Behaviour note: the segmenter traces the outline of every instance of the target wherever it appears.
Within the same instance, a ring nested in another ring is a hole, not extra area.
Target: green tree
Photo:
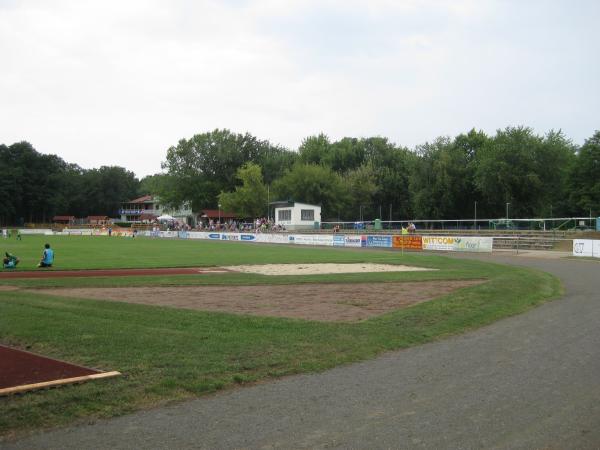
[[[413,167],[410,180],[415,215],[420,218],[449,219],[461,217],[466,204],[469,188],[467,173],[467,162],[465,153],[448,138],[438,138],[432,144],[427,143],[418,148],[418,159]]]
[[[600,131],[596,131],[593,136],[586,140],[584,144],[579,151],[570,176],[570,183],[571,189],[570,198],[574,207],[572,212],[577,215],[586,215],[590,213],[596,216],[600,214]]]
[[[497,134],[482,147],[477,156],[475,182],[483,198],[481,209],[492,217],[501,217],[505,215],[506,203],[510,203],[509,216],[514,217],[532,217],[549,215],[551,205],[555,205],[555,211],[566,210],[565,197],[569,171],[574,159],[574,147],[561,132],[550,131],[544,138],[534,134],[531,128],[523,127],[510,127],[503,130],[498,130]]]
[[[185,201],[191,201],[193,209],[198,209],[217,206],[217,197],[220,192],[230,192],[235,189],[237,170],[248,162],[264,165],[267,182],[271,182],[292,164],[295,157],[281,148],[272,146],[266,141],[262,141],[249,134],[235,134],[228,130],[218,130],[196,135],[189,140],[183,139],[175,146],[168,149],[163,167],[171,178],[169,185],[172,193],[162,192],[161,197],[168,196],[171,206],[177,206]]]
[[[348,197],[347,204],[342,217],[347,220],[355,220],[359,215],[362,207],[372,209],[373,199],[377,191],[378,187],[376,183],[376,178],[375,171],[372,164],[366,164],[348,172],[342,177],[346,188],[346,193]]]
[[[116,216],[122,202],[130,200],[134,198],[138,195],[138,188],[139,182],[133,172],[128,171],[124,168],[116,166],[103,166],[98,169],[94,169],[84,172],[83,177],[86,188],[85,193],[88,205],[85,215],[106,215],[112,217]]]
[[[348,193],[341,176],[333,172],[330,168],[315,164],[306,164],[298,163],[273,183],[273,198],[280,200],[294,200],[300,202],[322,206],[322,217],[335,219],[339,211],[343,211],[348,202]]]
[[[323,160],[327,159],[328,155],[331,150],[331,144],[328,137],[322,133],[316,136],[309,136],[303,140],[298,150],[299,158],[300,161],[305,164],[322,164]]]
[[[237,175],[241,185],[235,187],[235,192],[223,192],[219,194],[219,201],[223,209],[236,212],[237,216],[248,218],[254,218],[266,215],[268,210],[267,201],[267,188],[264,182],[260,166],[253,163],[247,163],[238,170]]]
[[[349,171],[354,170],[361,166],[365,161],[366,152],[365,151],[365,140],[363,139],[345,137],[331,145],[328,150],[322,157],[322,164],[326,165],[336,172],[342,174]]]

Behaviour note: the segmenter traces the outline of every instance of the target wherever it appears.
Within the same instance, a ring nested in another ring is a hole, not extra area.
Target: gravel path
[[[524,449],[600,448],[600,265],[594,261],[554,260],[505,256],[477,257],[536,267],[561,276],[566,286],[566,296],[519,316],[502,320],[492,325],[464,335],[398,352],[392,352],[374,360],[337,368],[321,374],[290,377],[279,381],[199,399],[174,406],[135,414],[94,424],[36,435],[16,442],[0,444],[2,449],[175,448],[496,448]]]

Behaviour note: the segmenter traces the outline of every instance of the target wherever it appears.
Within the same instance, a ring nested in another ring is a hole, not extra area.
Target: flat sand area
[[[355,273],[382,272],[428,271],[437,269],[424,268],[411,266],[390,264],[362,263],[349,263],[345,264],[335,263],[318,263],[314,264],[276,264],[254,265],[224,266],[223,269],[230,271],[268,275],[299,275],[322,274]]]

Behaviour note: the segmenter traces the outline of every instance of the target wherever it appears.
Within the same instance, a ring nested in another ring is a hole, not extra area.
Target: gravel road
[[[170,407],[147,411],[97,423],[39,434],[14,442],[0,443],[2,449],[158,448],[163,449],[216,448],[412,448],[573,449],[600,448],[600,262],[493,255],[478,258],[536,267],[558,275],[565,284],[566,294],[562,299],[545,304],[525,314],[502,320],[490,326],[454,338],[384,355],[374,360],[337,368],[321,374],[299,376],[207,397]]]

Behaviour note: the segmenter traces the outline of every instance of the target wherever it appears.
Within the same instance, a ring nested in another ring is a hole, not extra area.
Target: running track
[[[600,449],[600,263],[592,261],[556,260],[492,256],[483,258],[540,268],[562,277],[567,293],[562,299],[547,303],[525,314],[502,320],[492,325],[464,335],[402,351],[388,353],[374,360],[337,368],[320,374],[291,377],[278,381],[198,399],[170,407],[147,411],[93,424],[39,434],[11,443],[0,443],[2,449],[175,448],[424,448]]]

